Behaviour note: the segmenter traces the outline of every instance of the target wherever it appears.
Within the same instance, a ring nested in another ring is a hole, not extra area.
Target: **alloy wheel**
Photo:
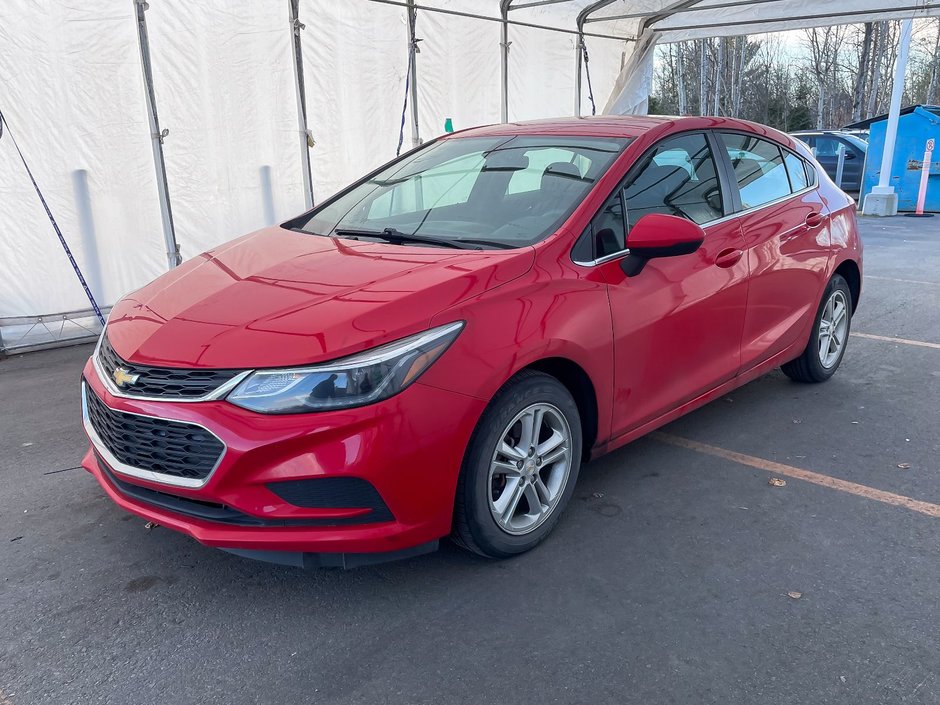
[[[832,368],[839,360],[847,338],[849,322],[849,314],[848,302],[843,291],[836,289],[830,296],[825,306],[819,323],[818,344],[819,361],[825,369]]]
[[[555,406],[545,403],[537,403],[529,406],[518,413],[504,430],[491,459],[488,485],[490,512],[501,530],[514,535],[523,535],[532,532],[552,514],[564,492],[570,474],[572,438],[569,424],[563,413]]]

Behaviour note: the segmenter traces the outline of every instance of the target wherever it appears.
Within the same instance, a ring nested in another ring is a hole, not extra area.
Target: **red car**
[[[861,253],[853,201],[834,186],[803,145],[770,127],[724,118],[602,117],[486,126],[442,137],[392,162],[298,218],[236,240],[191,260],[117,303],[82,378],[83,416],[92,447],[82,462],[117,504],[146,519],[237,554],[294,565],[349,566],[426,552],[449,534],[462,546],[486,556],[507,557],[531,549],[551,531],[572,496],[582,462],[612,450],[779,366],[795,381],[822,382],[833,374],[842,360],[861,287]]]

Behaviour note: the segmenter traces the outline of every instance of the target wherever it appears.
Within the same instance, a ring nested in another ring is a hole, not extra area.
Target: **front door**
[[[702,132],[674,135],[657,144],[629,173],[622,188],[610,198],[594,220],[593,229],[598,256],[608,288],[613,321],[615,400],[612,424],[613,437],[630,431],[734,377],[740,367],[740,347],[747,300],[748,273],[742,233],[736,219],[725,220],[725,201],[709,139]],[[693,254],[650,260],[638,275],[626,276],[615,253],[630,245],[629,230],[646,213],[662,213],[687,218],[703,226],[706,234],[703,246]]]

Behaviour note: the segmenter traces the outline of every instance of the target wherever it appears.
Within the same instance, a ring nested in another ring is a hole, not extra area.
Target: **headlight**
[[[273,414],[299,413],[339,409],[365,405],[385,399],[402,391],[423,373],[448,347],[463,328],[464,322],[455,322],[361,353],[329,363],[303,368],[259,370],[253,373],[229,394],[228,401],[251,411]]]

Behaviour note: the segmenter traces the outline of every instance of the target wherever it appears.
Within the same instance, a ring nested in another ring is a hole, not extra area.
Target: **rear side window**
[[[817,157],[822,156],[826,157],[833,156],[837,156],[842,143],[833,137],[821,136],[816,138],[814,146],[814,152]]]
[[[794,154],[785,151],[785,157],[784,159],[786,168],[790,181],[791,188],[794,192],[799,191],[807,187],[809,183],[805,162]]]
[[[753,208],[787,196],[791,193],[790,183],[781,150],[775,143],[748,135],[723,133],[719,135],[728,153],[739,189],[743,209]]]

